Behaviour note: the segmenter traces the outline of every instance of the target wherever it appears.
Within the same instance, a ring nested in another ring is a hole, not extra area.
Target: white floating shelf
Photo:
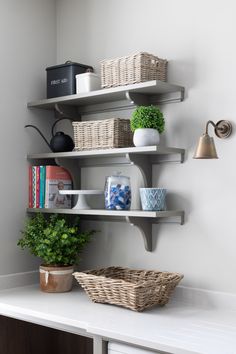
[[[131,108],[134,106],[142,104],[158,104],[172,102],[178,102],[184,100],[184,87],[167,83],[159,80],[153,80],[151,81],[112,88],[98,90],[85,93],[71,95],[47,99],[44,99],[28,103],[28,108],[37,108],[49,110],[53,110],[56,104],[77,107],[79,112],[83,114],[97,112],[125,109]]]
[[[105,149],[97,150],[75,151],[70,152],[50,153],[46,153],[28,154],[27,156],[28,160],[35,159],[55,159],[59,158],[74,159],[82,159],[97,158],[99,157],[104,158],[125,157],[127,160],[129,155],[173,155],[178,154],[176,155],[181,155],[181,163],[183,161],[185,150],[180,148],[165,147],[159,146],[146,146],[144,147],[133,147],[123,148]]]
[[[87,215],[94,216],[123,217],[127,217],[150,218],[166,218],[178,216],[179,217],[183,217],[184,213],[182,210],[159,211],[153,211],[131,210],[117,210],[95,209],[81,210],[75,209],[58,209],[52,208],[54,209],[36,208],[28,208],[27,211],[30,212],[54,213],[66,214],[70,214]]]

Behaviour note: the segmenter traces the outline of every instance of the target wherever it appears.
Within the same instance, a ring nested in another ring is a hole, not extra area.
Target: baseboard
[[[210,309],[218,309],[222,308],[225,310],[232,310],[236,311],[236,294],[230,293],[211,291],[203,289],[195,288],[191,288],[182,286],[178,286],[175,290],[173,297],[173,301],[183,302],[192,306]]]
[[[16,273],[4,275],[0,275],[0,290],[2,290],[19,287],[36,284],[39,280],[38,279],[38,269],[34,271]]]

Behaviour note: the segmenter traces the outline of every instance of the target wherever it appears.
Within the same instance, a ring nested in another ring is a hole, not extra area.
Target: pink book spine
[[[29,185],[28,183],[29,189],[29,197],[28,201],[29,205],[29,208],[33,208],[33,204],[32,191],[33,193],[32,188],[32,166],[29,166],[29,170],[28,168],[29,174]]]
[[[36,166],[36,208],[39,208],[40,206],[40,166]]]

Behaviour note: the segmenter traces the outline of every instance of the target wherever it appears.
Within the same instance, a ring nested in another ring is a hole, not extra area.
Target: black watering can
[[[62,120],[66,119],[73,120],[65,116],[65,118],[60,118],[56,120],[52,126],[51,133],[52,133],[52,137],[49,144],[45,137],[42,133],[36,126],[32,125],[25,125],[25,129],[27,127],[31,127],[37,130],[38,132],[44,140],[49,147],[52,152],[68,152],[73,150],[74,148],[74,143],[72,139],[69,135],[67,135],[62,132],[56,132],[54,135],[54,129],[57,123]]]

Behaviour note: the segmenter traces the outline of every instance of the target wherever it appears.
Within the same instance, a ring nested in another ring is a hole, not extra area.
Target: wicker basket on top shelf
[[[109,119],[93,121],[74,122],[72,123],[74,132],[75,151],[86,150],[101,149],[118,148],[129,147],[133,146],[133,135],[131,131],[129,119],[111,118]]]
[[[110,267],[100,269],[81,272],[76,272],[73,274],[77,280],[84,289],[91,300],[98,303],[107,303],[122,306],[138,312],[155,305],[165,305],[169,300],[175,288],[183,277],[183,274],[164,272],[140,270],[135,270],[119,267]]]
[[[148,81],[155,80],[167,81],[167,60],[166,60],[145,52],[140,52],[129,56],[126,56],[108,60],[101,61],[101,84],[102,88],[106,88],[126,85]]]

